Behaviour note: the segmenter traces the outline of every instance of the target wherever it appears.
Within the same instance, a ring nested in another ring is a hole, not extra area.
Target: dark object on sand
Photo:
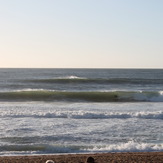
[[[86,161],[86,163],[95,163],[94,160],[94,158],[92,157],[88,157]]]

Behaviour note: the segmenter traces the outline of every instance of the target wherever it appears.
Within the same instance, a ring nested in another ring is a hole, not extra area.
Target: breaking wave
[[[163,92],[161,91],[130,91],[118,91],[102,92],[98,91],[94,92],[87,91],[83,92],[72,92],[62,91],[42,90],[35,90],[29,89],[31,90],[23,90],[7,92],[0,92],[0,101],[48,101],[72,101],[74,102],[79,101],[98,102],[163,102]]]
[[[163,144],[142,143],[140,143],[132,141],[128,141],[130,142],[114,144],[102,145],[96,145],[92,146],[84,145],[54,145],[40,144],[22,145],[11,145],[1,146],[0,153],[0,155],[8,154],[17,154],[15,155],[22,154],[40,154],[45,153],[43,154],[58,153],[89,153],[91,152],[95,153],[115,152],[146,152],[163,151]]]
[[[95,147],[85,149],[86,151],[97,152],[144,152],[159,151],[163,151],[163,144],[159,144],[145,143],[140,143],[132,141],[130,141],[126,143],[114,144],[103,146],[93,146]]]

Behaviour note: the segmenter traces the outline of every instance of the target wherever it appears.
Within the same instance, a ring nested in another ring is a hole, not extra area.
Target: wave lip
[[[6,92],[0,92],[0,100],[3,101],[3,100],[10,101],[76,101],[74,102],[79,101],[98,102],[163,102],[163,95],[162,91],[145,92],[141,91],[120,91],[102,92],[98,91],[94,92],[84,91],[86,92],[70,92],[62,91],[42,90],[18,90],[20,91]]]

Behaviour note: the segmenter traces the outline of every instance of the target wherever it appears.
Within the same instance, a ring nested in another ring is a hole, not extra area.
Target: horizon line
[[[107,67],[109,68],[97,67],[91,67],[93,68],[85,67],[66,67],[68,68],[64,67],[0,67],[0,69],[163,69],[163,68],[151,68],[153,67],[148,68],[144,67],[145,68],[141,67],[134,67],[130,68],[132,67],[124,68],[121,67],[117,68],[119,67],[115,68],[116,67],[113,68],[109,67],[111,68]]]

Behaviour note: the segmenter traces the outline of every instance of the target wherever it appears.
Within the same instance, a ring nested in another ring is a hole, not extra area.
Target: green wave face
[[[58,101],[81,101],[100,102],[131,102],[150,101],[154,100],[158,101],[161,100],[162,102],[162,98],[160,99],[161,96],[159,92],[127,92],[123,91],[107,92],[72,92],[52,91],[47,91],[43,90],[45,91],[29,91],[9,92],[0,92],[0,100],[13,101]]]
[[[50,91],[22,91],[20,92],[8,92],[0,93],[0,99],[3,100],[27,100],[49,101],[56,101],[60,100],[71,101],[90,101],[101,102],[112,101],[116,101],[117,99],[116,93],[106,92],[68,92]]]

